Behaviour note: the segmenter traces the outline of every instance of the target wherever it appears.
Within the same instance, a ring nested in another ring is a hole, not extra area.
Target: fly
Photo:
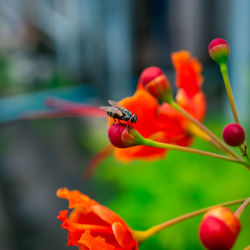
[[[136,123],[137,121],[137,116],[118,103],[114,101],[110,100],[107,102],[112,106],[103,106],[99,108],[107,112],[107,115],[113,118],[114,118],[114,120],[118,119],[119,120],[123,120],[127,122]]]

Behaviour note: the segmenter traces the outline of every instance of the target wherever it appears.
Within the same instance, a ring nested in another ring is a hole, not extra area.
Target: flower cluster
[[[143,71],[139,80],[136,92],[133,96],[122,99],[119,103],[126,108],[137,115],[137,123],[133,126],[143,137],[152,139],[156,141],[184,146],[188,146],[192,143],[193,135],[191,129],[191,123],[171,106],[167,103],[160,104],[156,98],[159,97],[162,102],[166,96],[168,101],[172,101],[169,83],[166,76],[160,68],[156,67],[149,67]],[[206,110],[206,104],[205,97],[201,89],[203,78],[201,75],[202,66],[197,59],[191,57],[190,53],[186,51],[181,51],[172,54],[172,59],[176,72],[176,85],[178,89],[176,97],[177,103],[201,122],[204,118]],[[152,160],[162,158],[165,156],[166,149],[155,148],[139,145],[139,146],[122,149],[115,147],[115,157],[120,160],[127,162],[136,159]],[[109,125],[113,125],[113,119],[110,117]]]
[[[245,143],[245,132],[239,122],[230,87],[226,63],[230,48],[224,39],[214,39],[209,46],[209,53],[212,59],[220,65],[221,71],[226,87],[235,122],[225,126],[222,135],[225,143],[201,123],[206,113],[206,101],[202,88],[203,78],[201,74],[202,67],[196,58],[192,58],[189,52],[181,51],[172,54],[172,60],[176,73],[176,81],[177,93],[174,99],[168,78],[159,67],[150,67],[144,70],[140,77],[136,91],[133,96],[125,98],[115,106],[109,101],[113,107],[102,107],[110,117],[108,123],[108,135],[110,142],[113,146],[116,158],[125,162],[137,159],[151,160],[162,158],[168,149],[199,154],[235,162],[249,168],[249,161],[247,155]],[[221,249],[227,250],[232,248],[241,229],[240,216],[243,211],[250,202],[250,198],[226,203],[192,212],[165,222],[144,231],[133,230],[115,213],[76,190],[71,191],[64,188],[57,190],[57,197],[69,200],[70,215],[68,210],[61,211],[58,217],[62,222],[62,228],[68,230],[68,244],[78,247],[82,250],[137,250],[140,243],[164,229],[172,225],[197,215],[205,213],[199,227],[199,236],[202,243],[205,247],[212,250]],[[191,144],[195,135],[199,135],[228,155],[217,154],[187,147]],[[66,111],[76,114],[82,112],[89,112],[89,108],[78,107],[67,105]],[[243,203],[235,213],[224,206]],[[227,145],[239,147],[243,155],[239,156]],[[90,114],[94,113],[102,116],[104,114],[92,107]],[[109,149],[104,151],[105,155],[109,153]],[[129,117],[135,117],[131,126],[132,121]]]

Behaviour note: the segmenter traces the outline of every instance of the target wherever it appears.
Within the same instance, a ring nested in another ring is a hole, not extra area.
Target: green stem
[[[222,75],[226,90],[228,97],[228,98],[233,115],[234,119],[237,124],[240,124],[236,109],[235,101],[234,100],[230,83],[229,78],[228,72],[228,68],[226,63],[222,63],[221,65],[220,63],[220,70]],[[239,148],[242,154],[248,158],[247,155],[245,144],[244,144],[240,146],[239,147]]]
[[[174,101],[169,104],[173,107],[173,108],[179,112],[185,117],[192,122],[207,134],[208,134],[211,139],[212,139],[211,142],[215,142],[213,144],[236,159],[240,159],[240,157],[233,151],[222,141],[207,128],[204,125],[191,115],[176,102]]]
[[[249,204],[250,202],[250,197],[248,198],[247,198],[237,210],[235,213],[235,214],[239,219],[242,213]]]
[[[234,118],[235,122],[238,124],[239,124],[239,120],[238,117],[234,100],[231,87],[230,84],[229,78],[227,65],[226,63],[222,63],[221,65],[220,63],[220,68],[221,72],[224,82],[228,97],[231,108]]]
[[[220,206],[228,206],[237,204],[241,203],[246,199],[238,199],[240,200],[236,200],[219,204],[214,206],[212,206],[198,210],[186,214],[167,221],[158,225],[154,226],[151,228],[147,230],[143,231],[133,231],[133,234],[136,239],[137,239],[138,243],[141,243],[148,239],[148,238],[165,229],[173,225],[188,219],[202,214],[215,207]]]
[[[239,159],[237,159],[227,156],[209,152],[191,148],[180,146],[172,144],[163,143],[151,140],[151,139],[144,138],[143,141],[143,145],[148,146],[173,150],[191,153],[217,158],[226,160],[242,164],[247,167],[247,163],[243,160]]]

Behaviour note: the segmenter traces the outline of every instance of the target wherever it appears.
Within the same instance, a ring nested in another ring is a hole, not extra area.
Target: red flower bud
[[[131,127],[128,125],[121,123],[117,123],[110,126],[108,132],[108,136],[110,141],[113,145],[114,146],[120,148],[125,148],[137,145],[139,145],[141,141],[142,137],[136,130],[135,128]]]
[[[172,100],[172,95],[170,85],[168,80],[166,76],[160,68],[156,67],[149,67],[144,70],[141,74],[139,82],[141,82],[147,91],[158,100],[168,102]]]
[[[223,207],[217,207],[213,208],[206,213],[203,218],[200,225],[199,232],[200,239],[205,247],[211,250],[222,249],[224,250],[231,249],[240,231],[241,227],[239,219],[235,216],[233,212],[227,208]]]
[[[223,138],[226,143],[231,146],[239,146],[244,142],[245,138],[245,132],[241,125],[235,123],[231,123],[231,124],[226,125],[223,131]]]
[[[229,55],[229,47],[227,43],[224,39],[219,38],[215,38],[217,39],[212,40],[209,45],[208,48],[209,54],[212,59],[219,64],[224,63],[226,63],[228,55]]]

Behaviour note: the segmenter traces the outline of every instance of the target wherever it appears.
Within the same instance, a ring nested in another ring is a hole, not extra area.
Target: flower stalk
[[[152,227],[150,229],[143,231],[133,231],[134,238],[136,238],[138,243],[140,244],[152,236],[165,229],[175,224],[179,223],[183,221],[202,214],[215,207],[220,206],[229,206],[241,203],[247,199],[238,199],[240,200],[236,200],[228,202],[223,203],[205,208],[194,211],[175,218],[162,223]]]
[[[248,197],[236,211],[235,214],[239,219],[241,215],[245,209],[250,203],[250,197]]]
[[[229,80],[228,72],[228,68],[226,63],[222,63],[221,65],[220,63],[220,69],[224,82],[225,86],[229,101],[230,105],[233,115],[234,119],[237,124],[240,124],[239,121],[238,117],[234,100],[231,87]]]
[[[237,124],[240,124],[236,109],[236,106],[234,100],[230,83],[229,78],[228,72],[228,68],[226,63],[221,63],[223,64],[219,64],[221,73],[222,75],[226,90],[228,97],[228,98],[233,115],[234,119]],[[245,145],[240,145],[239,148],[242,154],[248,158],[247,156],[246,147]]]
[[[108,133],[110,142],[116,147],[120,148],[133,147],[133,146],[142,145],[152,147],[161,148],[169,150],[173,150],[191,153],[212,157],[229,161],[241,164],[248,168],[249,166],[248,162],[239,158],[236,158],[228,156],[191,148],[177,145],[159,142],[148,138],[144,138],[136,129],[125,124],[117,123],[118,124],[114,124],[109,128]]]
[[[148,146],[162,148],[170,150],[174,150],[179,151],[191,153],[212,157],[225,160],[242,164],[247,167],[248,167],[248,165],[246,161],[240,159],[218,154],[201,150],[176,145],[158,142],[150,139],[144,138],[143,143],[143,145]]]
[[[210,57],[219,65],[220,69],[223,79],[228,97],[230,105],[233,115],[236,124],[240,124],[236,109],[236,107],[233,96],[228,73],[227,61],[229,54],[230,51],[228,43],[223,39],[220,38],[216,38],[209,43],[208,49]],[[246,158],[248,161],[248,158],[245,144],[243,144],[239,146],[239,148],[241,152]]]
[[[208,135],[211,139],[211,142],[217,147],[222,150],[226,153],[230,155],[236,159],[240,159],[240,157],[232,150],[221,140],[206,127],[204,125],[191,115],[178,104],[177,102],[173,101],[170,104],[175,110],[179,112],[185,117],[192,122]]]

